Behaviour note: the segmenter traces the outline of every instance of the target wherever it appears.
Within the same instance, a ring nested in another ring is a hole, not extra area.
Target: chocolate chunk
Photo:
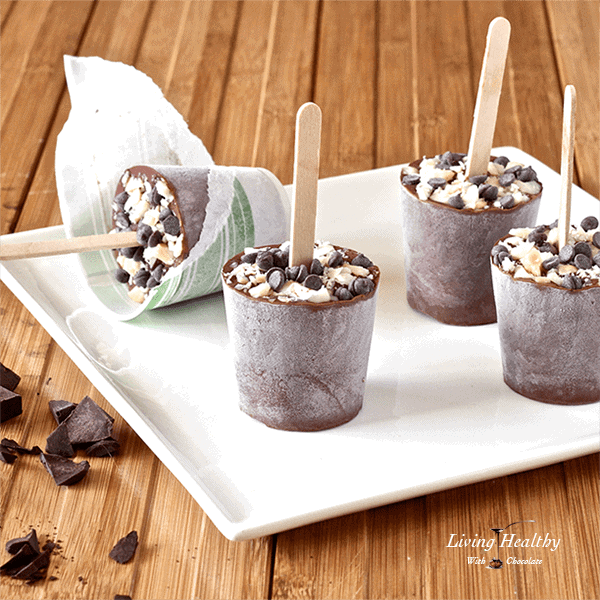
[[[579,269],[585,270],[593,268],[593,262],[591,258],[584,254],[580,253],[575,256],[574,261],[575,266]]]
[[[447,183],[447,181],[443,178],[439,177],[435,177],[428,180],[427,183],[432,189],[432,191],[433,191],[439,188],[443,188]]]
[[[22,396],[11,390],[0,386],[0,422],[4,422],[17,416],[22,414]]]
[[[591,248],[589,244],[583,241],[581,241],[576,243],[574,247],[574,251],[576,255],[582,254],[590,258],[591,258],[592,254],[592,252]]]
[[[339,287],[335,292],[334,294],[338,299],[343,301],[347,300],[351,300],[354,297],[352,293],[345,287]]]
[[[138,246],[137,248],[136,246],[132,259],[137,262],[142,262],[143,260],[144,247],[142,246]]]
[[[137,287],[146,288],[147,282],[150,277],[150,272],[146,269],[142,267],[133,277],[133,281],[134,285],[139,286]]]
[[[500,186],[504,187],[508,187],[514,182],[516,178],[514,174],[515,173],[504,173],[498,177],[498,182]]]
[[[37,573],[44,570],[49,566],[50,560],[50,556],[55,547],[55,544],[51,542],[47,542],[44,547],[44,550],[20,570],[11,577],[18,579],[27,579],[34,578]]]
[[[351,264],[355,266],[359,266],[364,268],[368,268],[372,266],[373,266],[373,264],[371,260],[364,255],[365,254],[359,253],[356,257],[352,259]]]
[[[135,256],[136,252],[138,249],[138,247],[127,247],[129,248],[125,248],[119,249],[119,254],[121,254],[127,258],[132,258]],[[143,252],[143,247],[142,250]]]
[[[554,256],[552,257],[547,259],[542,262],[542,268],[547,272],[558,267],[560,263],[560,260],[558,256]]]
[[[116,280],[121,283],[128,283],[129,279],[129,273],[123,269],[118,267],[115,271],[114,275]]]
[[[120,448],[120,443],[112,437],[100,441],[93,444],[86,449],[86,454],[90,456],[97,457],[113,456],[117,454]]]
[[[63,422],[47,437],[45,451],[46,454],[52,454],[70,458],[75,455],[75,451],[69,439],[67,427],[65,422]]]
[[[502,156],[495,158],[493,162],[496,164],[499,164],[503,166],[504,168],[510,162],[508,158],[505,156]]]
[[[127,214],[123,213],[118,213],[116,217],[115,218],[115,223],[118,228],[122,230],[124,230],[128,229],[131,225],[130,219],[129,218]]]
[[[315,290],[319,290],[323,284],[321,279],[318,275],[310,274],[304,279],[303,284],[307,288]]]
[[[600,231],[595,233],[594,234],[592,238],[592,243],[596,248],[600,248]]]
[[[116,594],[113,600],[132,600],[130,596],[126,595],[118,594]]]
[[[561,263],[566,264],[570,262],[575,256],[575,251],[573,246],[569,244],[565,244],[559,251],[559,256]]]
[[[456,194],[448,199],[448,205],[449,205],[457,209],[461,209],[464,208],[464,202],[460,194]]]
[[[598,228],[599,224],[599,223],[598,219],[594,216],[588,216],[582,220],[580,225],[583,230],[586,231],[592,230]]]
[[[266,274],[266,280],[269,285],[275,292],[279,292],[285,284],[286,280],[286,275],[283,269],[276,267],[272,267]]]
[[[329,257],[328,262],[328,266],[331,268],[337,268],[343,265],[344,259],[343,254],[337,250],[334,250]]]
[[[370,293],[374,290],[375,286],[374,282],[372,280],[365,277],[359,277],[352,281],[350,285],[350,290],[352,294],[356,296]]]
[[[155,247],[161,243],[163,237],[161,232],[157,230],[151,234],[148,240],[148,246],[151,248]]]
[[[406,174],[402,179],[402,184],[406,186],[411,185],[415,185],[419,184],[420,180],[420,176],[417,174]]]
[[[479,186],[483,184],[484,184],[487,179],[487,175],[477,175],[469,178],[469,182],[472,184]]]
[[[114,201],[122,210],[129,197],[129,194],[125,191],[123,191],[115,197]]]
[[[246,254],[242,255],[241,260],[241,262],[247,264],[251,264],[255,262],[258,254],[258,252],[251,252]]]
[[[21,377],[1,363],[0,364],[0,386],[5,388],[11,391],[14,391],[21,379]]]
[[[488,202],[492,202],[495,201],[498,195],[498,187],[488,184],[481,184],[478,189],[479,193],[479,197],[484,199]]]
[[[5,563],[0,566],[0,572],[13,577],[27,565],[31,563],[40,554],[34,552],[30,545],[22,545],[16,553]]]
[[[514,207],[515,206],[515,202],[514,198],[512,194],[508,194],[500,198],[499,201],[500,207],[503,209],[509,209]]]
[[[67,458],[61,456],[41,453],[40,460],[54,480],[57,486],[66,485],[72,485],[77,483],[83,479],[87,473],[90,465],[87,461],[82,461],[77,463]]]
[[[150,194],[149,200],[152,207],[156,207],[161,204],[161,202],[164,198],[158,191],[158,189],[154,186]]]
[[[26,536],[12,539],[7,542],[5,547],[7,552],[14,555],[24,546],[28,546],[31,550],[31,554],[35,555],[40,553],[39,543],[38,541],[36,529],[31,529],[29,533]]]
[[[152,228],[148,225],[144,223],[139,223],[136,233],[136,238],[138,243],[142,246],[147,246],[149,239],[153,232]]]
[[[0,446],[0,461],[5,463],[10,464],[14,463],[17,459],[17,455],[12,453],[9,449],[3,446]]]
[[[110,552],[109,557],[121,564],[127,563],[134,555],[138,544],[138,536],[136,530],[132,531],[126,536],[120,539]]]
[[[318,275],[322,275],[324,270],[324,268],[319,259],[315,258],[314,258],[311,263],[309,271],[310,274]]]
[[[66,421],[69,437],[71,444],[90,444],[111,437],[113,425],[113,419],[104,411],[87,395],[77,406],[71,415]]]
[[[533,229],[529,234],[527,238],[527,242],[532,242],[538,245],[546,241],[547,237],[546,233]]]
[[[65,400],[53,400],[48,402],[49,408],[57,423],[58,424],[62,423],[73,411],[77,406],[75,403],[69,402]]]
[[[162,222],[165,233],[176,237],[180,235],[181,231],[179,219],[173,214],[163,220]]]
[[[537,175],[535,171],[534,171],[532,167],[527,167],[519,170],[515,177],[522,182],[527,182],[532,181],[537,179]]]
[[[24,454],[33,455],[41,453],[41,449],[37,445],[30,448],[23,447],[14,440],[6,438],[3,438],[0,443],[0,445],[10,451],[15,452],[19,454]]]
[[[274,263],[273,256],[270,252],[266,251],[261,251],[257,253],[256,264],[260,270],[265,272],[269,270],[273,267]]]

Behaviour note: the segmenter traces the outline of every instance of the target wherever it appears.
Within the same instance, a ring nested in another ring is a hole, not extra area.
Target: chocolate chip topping
[[[457,209],[461,209],[464,208],[464,202],[461,197],[460,194],[456,194],[448,199],[448,204],[453,207]]]
[[[180,236],[181,230],[179,219],[173,214],[163,220],[162,222],[165,233],[174,236]]]
[[[483,184],[487,179],[487,175],[476,175],[469,178],[469,182],[473,184],[478,186]]]
[[[416,174],[408,174],[403,177],[402,182],[405,185],[417,185],[420,181],[420,176]]]
[[[581,221],[581,228],[585,231],[593,230],[594,229],[598,228],[599,224],[599,223],[598,219],[594,216],[588,216]]]
[[[502,156],[495,158],[493,162],[501,165],[504,167],[510,162],[508,158],[505,156]]]
[[[267,272],[266,276],[266,280],[269,285],[275,292],[279,292],[282,288],[286,281],[286,277],[285,273],[281,268],[277,267],[273,267]]]
[[[447,183],[447,181],[443,178],[439,177],[430,178],[427,182],[430,187],[434,190],[438,188],[444,187]]]
[[[335,268],[340,267],[343,263],[344,259],[342,253],[336,250],[331,255],[328,261],[328,266],[331,268]]]
[[[144,247],[148,245],[148,241],[153,232],[151,227],[144,223],[140,223],[137,228],[136,234],[136,238],[139,244]]]
[[[575,256],[575,251],[573,246],[569,244],[566,244],[560,249],[559,253],[560,263],[567,264],[572,261]]]
[[[351,264],[356,266],[360,266],[364,268],[368,268],[372,266],[374,266],[373,265],[372,261],[363,254],[362,253],[357,255],[353,260],[352,258]]]
[[[319,290],[323,284],[320,277],[315,274],[311,274],[306,277],[303,283],[305,287],[314,290]]]
[[[257,254],[256,263],[261,271],[267,271],[273,267],[273,256],[271,252],[267,251],[262,251]]]
[[[527,167],[519,170],[517,175],[517,179],[523,182],[525,182],[537,180],[537,175],[535,171],[534,171],[532,167]]]
[[[324,268],[320,261],[316,258],[314,258],[311,263],[309,271],[311,275],[322,275],[324,270]]]
[[[506,209],[513,208],[516,204],[514,198],[512,194],[508,194],[508,195],[503,196],[499,201],[501,208]]]

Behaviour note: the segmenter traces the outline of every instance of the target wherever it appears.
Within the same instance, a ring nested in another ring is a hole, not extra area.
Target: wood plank
[[[284,185],[292,183],[294,153],[294,141],[296,112],[302,104],[312,99],[312,78],[315,56],[315,39],[317,34],[318,2],[286,2],[279,4],[269,75],[266,83],[265,98],[257,140],[254,146],[254,155],[251,162],[256,166],[265,166],[275,174]],[[290,31],[302,31],[302,36],[290,36]]]
[[[545,3],[549,21],[555,57],[558,65],[560,87],[563,92],[566,85],[572,84],[576,87],[578,102],[576,133],[575,166],[579,182],[582,187],[597,198],[599,197],[599,177],[600,171],[598,150],[600,143],[599,121],[598,117],[600,104],[598,57],[599,53],[598,31],[600,30],[600,3],[596,1],[577,2],[554,1]]]
[[[2,234],[13,230],[50,128],[51,121],[64,86],[63,71],[63,55],[76,52],[93,3],[89,2],[54,2],[50,8],[27,64],[26,75],[22,80],[9,111],[0,146],[2,157],[2,205],[3,209]],[[52,31],[53,35],[45,35],[46,31]]]
[[[16,3],[16,0],[2,0],[0,3],[0,24],[3,25]]]
[[[323,124],[320,178],[372,169],[375,165],[375,121],[376,45],[376,4],[370,1],[360,2],[341,2],[325,2],[322,9],[314,99],[323,111]]]

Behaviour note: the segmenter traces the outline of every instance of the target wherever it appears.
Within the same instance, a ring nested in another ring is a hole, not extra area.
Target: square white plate
[[[362,251],[381,267],[382,276],[364,408],[355,420],[338,428],[313,434],[271,430],[240,412],[221,294],[146,313],[131,322],[116,321],[98,302],[85,283],[76,255],[5,262],[0,267],[1,278],[90,380],[188,490],[224,535],[233,540],[249,539],[360,510],[574,458],[600,450],[599,404],[573,407],[548,405],[523,398],[504,385],[496,324],[468,328],[443,325],[408,308],[405,297],[398,190],[400,166],[320,180],[317,238]],[[501,148],[494,151],[534,167],[545,187],[538,223],[550,223],[557,217],[560,175],[516,148]],[[600,213],[598,201],[576,186],[573,191],[572,221],[577,224],[584,216]],[[12,235],[16,242],[64,237],[62,226]]]

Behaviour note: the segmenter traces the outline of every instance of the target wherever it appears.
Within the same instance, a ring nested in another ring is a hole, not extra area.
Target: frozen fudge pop
[[[151,298],[154,305],[160,300],[164,304],[210,293],[220,288],[220,270],[227,257],[251,244],[274,242],[274,235],[285,235],[288,229],[289,217],[285,191],[272,175],[261,169],[207,166],[197,167],[143,165],[127,168],[118,184],[112,206],[112,232],[136,231],[138,246],[116,250],[115,279],[126,287],[129,298],[137,303],[144,303]]]
[[[233,348],[241,411],[271,427],[284,430],[315,431],[338,426],[353,419],[362,407],[375,314],[376,299],[380,273],[378,268],[364,255],[345,248],[316,242],[311,266],[288,267],[289,244],[258,248],[250,248],[230,259],[223,268],[224,294],[228,326]]]
[[[401,169],[401,203],[407,300],[411,307],[443,323],[455,325],[477,325],[495,322],[496,317],[489,262],[489,252],[496,241],[518,224],[535,224],[543,187],[532,168],[503,156],[490,158],[486,174],[466,178],[467,154],[446,152],[435,157],[416,160]]]
[[[554,404],[585,404],[600,401],[600,232],[598,218],[591,216],[584,219],[578,227],[571,226],[566,244],[558,251],[558,224],[513,229],[492,248],[491,255],[493,283],[497,309],[504,379],[509,387],[528,398]]]

